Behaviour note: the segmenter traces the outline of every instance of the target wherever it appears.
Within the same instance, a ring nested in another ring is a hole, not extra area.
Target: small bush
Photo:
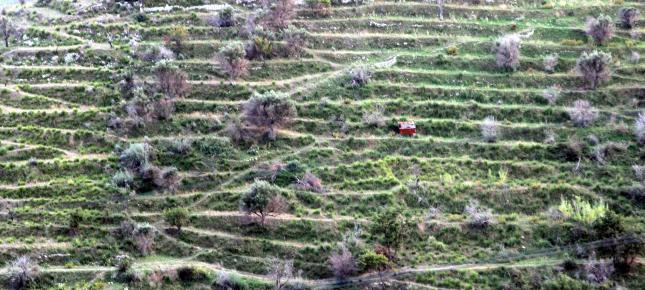
[[[619,10],[618,16],[622,27],[628,29],[634,28],[635,24],[638,20],[640,16],[640,12],[641,11],[636,8],[630,7],[624,7]]]
[[[349,73],[351,86],[362,86],[368,83],[370,79],[372,74],[370,70],[366,67],[359,67],[352,69]]]
[[[459,53],[459,48],[456,46],[451,46],[446,49],[446,53],[451,56],[457,56]]]
[[[640,62],[640,54],[636,51],[632,51],[630,55],[629,61],[632,63],[636,64]]]
[[[557,101],[560,95],[561,90],[560,86],[556,85],[551,86],[551,87],[544,89],[542,93],[542,97],[547,100],[550,105],[554,105]]]
[[[559,60],[559,55],[556,53],[546,55],[543,62],[545,71],[551,73],[555,72],[555,68],[558,64]]]
[[[634,133],[636,137],[636,140],[641,144],[645,144],[645,111],[641,111],[636,119],[635,123],[634,124]]]
[[[245,58],[245,50],[243,45],[239,43],[229,43],[229,44],[221,48],[215,58],[219,65],[222,70],[229,75],[230,79],[236,79],[245,76],[248,72],[248,68],[249,62]]]
[[[134,178],[131,172],[127,171],[120,171],[113,175],[112,180],[112,184],[118,187],[124,188],[128,189],[133,187],[134,183]]]
[[[176,227],[178,232],[180,232],[182,227],[186,224],[187,224],[189,216],[189,212],[184,208],[177,207],[175,208],[167,209],[164,213],[164,220],[169,224]]]
[[[243,105],[242,114],[242,119],[247,123],[255,127],[254,129],[261,132],[267,136],[269,140],[275,140],[277,136],[276,130],[288,124],[296,115],[296,109],[295,104],[285,93],[269,91],[262,94],[257,94],[252,97]]]
[[[608,209],[607,205],[602,201],[598,203],[594,204],[584,200],[578,196],[575,196],[573,200],[569,201],[561,197],[561,202],[558,208],[564,215],[567,218],[571,219],[575,221],[591,224],[598,219],[604,217]]]
[[[365,250],[358,258],[357,265],[358,263],[358,267],[362,272],[373,271],[373,270],[382,271],[386,270],[390,266],[390,262],[388,258],[383,254],[379,254],[371,250]]]
[[[218,276],[216,280],[213,285],[214,290],[243,290],[248,288],[247,284],[237,275],[227,273],[222,271],[218,273]]]
[[[567,112],[569,116],[573,123],[577,126],[584,127],[588,126],[594,122],[598,118],[599,114],[597,109],[591,106],[590,102],[583,100],[576,100],[571,107],[567,108]]]
[[[560,42],[560,43],[565,46],[579,46],[583,44],[583,41],[575,39],[565,39]]]
[[[130,144],[128,148],[122,151],[119,157],[119,160],[122,165],[133,172],[141,172],[143,168],[147,167],[149,165],[151,158],[152,149],[148,143],[134,143]]]
[[[258,216],[260,219],[261,224],[264,224],[265,218],[271,214],[275,213],[279,213],[284,209],[281,205],[282,201],[274,198],[280,194],[280,189],[277,187],[272,185],[265,181],[256,180],[252,185],[250,190],[243,194],[240,199],[240,210],[245,213],[250,215],[251,214]],[[274,204],[271,204],[272,200]]]
[[[235,24],[233,14],[233,10],[231,7],[227,7],[219,11],[217,21],[217,25],[220,27],[230,27],[234,25]]]
[[[587,20],[586,24],[586,28],[585,32],[591,37],[592,37],[597,44],[601,45],[607,42],[613,37],[614,33],[614,25],[610,16],[601,15],[597,18],[591,17]]]
[[[302,28],[297,28],[293,26],[289,26],[288,28],[283,31],[283,39],[285,43],[285,47],[284,47],[286,55],[292,57],[297,57],[303,54],[306,43],[306,30]]]
[[[503,69],[512,71],[516,70],[519,66],[520,62],[520,52],[521,40],[519,36],[515,34],[507,35],[498,40],[496,44],[496,54],[497,66]]]
[[[645,183],[645,166],[636,165],[632,165],[632,170],[636,179],[640,182],[643,183]]]
[[[495,119],[493,116],[489,116],[484,119],[480,125],[480,126],[482,137],[486,142],[494,142],[498,139],[499,133],[499,124]]]
[[[480,206],[479,202],[475,200],[471,200],[467,206],[465,207],[464,212],[467,218],[467,225],[473,228],[484,228],[488,226],[494,222],[494,219],[491,210]]]
[[[365,112],[362,117],[362,121],[365,125],[378,127],[382,127],[386,125],[386,121],[384,115],[384,109],[382,106],[378,106],[374,111],[369,112]]]
[[[302,190],[311,191],[315,192],[320,193],[324,192],[325,190],[322,184],[322,180],[310,172],[306,172],[304,176],[296,181],[295,186],[297,189]]]
[[[340,250],[332,252],[329,258],[329,266],[335,277],[341,279],[354,275],[357,271],[357,266],[356,261],[351,253],[344,245]]]
[[[595,89],[603,82],[611,80],[611,72],[610,65],[613,57],[610,54],[599,51],[595,51],[591,53],[583,52],[581,56],[578,58],[575,69],[579,76],[583,78],[591,89]]]
[[[13,261],[8,265],[7,272],[9,283],[10,288],[18,290],[23,289],[29,287],[37,280],[40,275],[40,269],[36,262],[33,261],[30,257],[26,256],[21,256]]]

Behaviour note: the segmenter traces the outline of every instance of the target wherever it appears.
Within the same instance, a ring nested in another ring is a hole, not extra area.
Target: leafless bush
[[[292,26],[290,26],[284,30],[283,35],[283,39],[285,43],[285,55],[295,57],[301,56],[304,51],[304,47],[306,46],[306,30],[301,28],[297,28]]]
[[[295,273],[294,274],[293,260],[288,260],[284,261],[276,258],[271,258],[269,261],[268,271],[269,269],[268,275],[273,282],[275,290],[280,290],[285,289],[288,285],[290,281],[297,277]]]
[[[576,65],[576,71],[587,83],[591,89],[596,89],[598,85],[611,79],[611,73],[610,66],[612,59],[612,55],[599,51],[595,51],[591,53],[583,52],[581,56],[578,59]]]
[[[238,118],[233,118],[235,119],[230,120],[225,128],[225,134],[229,137],[231,141],[238,144],[252,142],[258,139],[258,132],[252,128],[247,124]]]
[[[351,252],[343,245],[340,250],[332,252],[329,258],[329,263],[330,269],[333,273],[336,278],[341,279],[352,276],[357,272],[357,268],[356,261]]]
[[[295,15],[295,0],[277,0],[275,6],[274,4],[270,11],[267,15],[265,21],[269,27],[277,29],[283,29],[288,27]]]
[[[547,100],[550,105],[554,105],[559,97],[561,91],[561,87],[558,85],[554,85],[550,87],[545,89],[544,89],[542,93],[542,97]]]
[[[629,29],[634,28],[635,24],[638,20],[640,16],[640,12],[637,8],[629,7],[624,7],[620,9],[618,14],[622,27]]]
[[[275,195],[270,198],[266,208],[267,212],[274,214],[278,214],[285,213],[289,208],[289,204],[286,198],[285,198],[281,195]]]
[[[592,37],[597,44],[601,45],[612,38],[614,33],[614,25],[610,16],[600,15],[598,18],[590,17],[587,19],[586,26],[586,34]]]
[[[373,111],[363,113],[362,120],[362,122],[366,125],[371,126],[382,127],[386,125],[384,114],[385,109],[380,105]]]
[[[602,164],[604,164],[607,158],[612,156],[617,152],[623,151],[627,150],[627,144],[618,142],[608,142],[603,144],[599,144],[594,147],[594,156],[595,160]]]
[[[221,68],[225,72],[229,75],[230,79],[236,79],[246,75],[248,71],[248,67],[249,63],[245,58],[245,50],[243,45],[239,43],[231,43],[221,48],[215,58]]]
[[[10,263],[7,269],[7,275],[9,279],[9,284],[11,288],[17,290],[22,289],[27,287],[34,282],[40,275],[40,269],[36,262],[33,261],[30,257],[26,256],[21,256],[15,260]]]
[[[489,116],[484,119],[480,125],[480,128],[483,139],[487,142],[495,142],[497,139],[499,135],[499,124],[495,119],[493,116]]]
[[[597,119],[599,115],[598,110],[591,105],[589,101],[583,100],[576,100],[571,107],[567,108],[567,112],[569,116],[573,123],[577,126],[585,127],[593,123]]]
[[[368,83],[372,75],[371,71],[366,67],[362,66],[364,67],[360,67],[352,69],[349,73],[350,78],[351,82],[350,84],[353,86],[360,86],[364,85]]]
[[[645,166],[635,165],[633,165],[632,168],[634,175],[639,182],[644,183],[645,183]]]
[[[133,232],[134,238],[135,243],[141,254],[145,256],[149,254],[153,251],[155,242],[156,232],[154,227],[146,223],[147,224],[142,224],[137,226]]]
[[[314,192],[321,193],[325,191],[325,190],[322,184],[322,180],[310,172],[306,172],[302,178],[298,178],[295,184],[295,187],[300,190],[312,191]]]
[[[156,170],[154,172],[153,178],[153,182],[158,188],[162,188],[170,191],[175,192],[180,183],[181,179],[177,170],[175,167],[167,167],[167,168]]]
[[[521,40],[519,36],[520,35],[512,34],[503,37],[497,41],[496,52],[496,61],[498,67],[507,70],[514,71],[519,67],[520,63],[520,54]]]
[[[464,212],[467,218],[467,223],[470,227],[475,228],[484,228],[488,226],[494,222],[494,219],[491,210],[486,208],[480,207],[480,203],[475,200],[471,200],[469,204],[465,207]]]
[[[187,94],[190,88],[188,81],[188,75],[176,66],[164,60],[159,62],[154,68],[154,72],[159,90],[169,98],[183,97]]]
[[[608,261],[598,261],[592,257],[586,264],[584,269],[586,278],[589,282],[598,283],[602,283],[609,279],[613,272],[614,272],[614,268],[612,263]]]
[[[555,71],[555,67],[558,65],[559,59],[559,55],[556,53],[546,55],[543,62],[545,71],[551,73]]]
[[[636,64],[640,62],[640,54],[636,51],[632,51],[630,55],[629,61],[632,63]]]
[[[641,111],[638,116],[635,122],[634,127],[634,133],[639,144],[645,144],[645,111]]]
[[[9,47],[9,42],[10,38],[18,39],[24,34],[25,30],[24,28],[16,24],[16,22],[12,20],[5,16],[0,16],[0,34],[2,34],[2,38],[4,41],[5,47]]]

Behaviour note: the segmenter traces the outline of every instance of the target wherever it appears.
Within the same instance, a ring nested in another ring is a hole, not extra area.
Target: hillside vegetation
[[[421,1],[305,0],[178,0],[100,1],[38,0],[7,7],[0,17],[0,284],[10,289],[402,289],[643,289],[645,275],[642,259],[645,224],[645,65],[639,56],[645,53],[645,2],[634,0],[435,0]],[[415,122],[416,136],[399,135],[399,121]]]

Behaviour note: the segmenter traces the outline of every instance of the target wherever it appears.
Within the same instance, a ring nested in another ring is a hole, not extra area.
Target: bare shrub
[[[589,101],[583,100],[576,100],[571,107],[567,108],[567,112],[569,116],[572,121],[576,126],[585,127],[591,124],[598,118],[599,114],[598,110],[591,105]]]
[[[228,74],[231,80],[239,78],[246,75],[248,72],[248,68],[249,62],[245,58],[245,50],[243,45],[239,43],[230,43],[220,49],[218,53],[215,57],[215,59],[218,63],[220,67],[224,72]]]
[[[310,172],[306,172],[302,178],[298,178],[295,184],[295,187],[300,190],[312,191],[314,192],[321,193],[325,191],[325,190],[322,184],[322,180]]]
[[[138,225],[133,232],[134,240],[137,247],[141,254],[145,256],[151,253],[154,249],[155,239],[156,235],[156,231],[154,227],[149,224],[145,223],[144,224]]]
[[[629,62],[636,64],[640,62],[640,54],[636,51],[632,51],[630,54]]]
[[[186,95],[190,88],[188,81],[188,77],[186,73],[182,71],[176,66],[167,61],[163,60],[156,64],[154,68],[154,72],[159,90],[168,97],[171,98],[182,97]]]
[[[368,83],[372,75],[371,71],[367,68],[367,67],[363,66],[362,67],[358,67],[353,69],[349,72],[350,80],[350,84],[353,86],[362,86]]]
[[[170,60],[174,59],[174,53],[167,48],[161,45],[155,45],[145,46],[141,45],[137,47],[136,54],[139,59],[145,62],[153,63],[162,60]]]
[[[628,29],[634,28],[636,23],[640,17],[640,12],[641,11],[636,8],[632,7],[624,7],[620,9],[618,14],[620,22],[622,27]]]
[[[269,261],[268,270],[268,274],[269,278],[273,281],[275,290],[281,290],[286,288],[292,279],[296,278],[294,271],[293,260],[285,260],[285,261],[275,258],[271,258]]]
[[[252,142],[258,139],[258,132],[247,124],[238,118],[234,118],[229,121],[224,130],[226,136],[228,136],[231,141],[238,144]]]
[[[597,44],[601,45],[605,43],[613,37],[614,33],[614,25],[611,17],[604,15],[600,15],[598,18],[590,17],[587,19],[585,32],[591,37],[592,37]]]
[[[575,69],[578,75],[582,77],[591,89],[596,89],[601,83],[611,79],[611,74],[610,65],[613,57],[610,54],[599,51],[595,51],[591,53],[583,52],[581,56],[578,58]]]
[[[634,126],[634,133],[639,144],[645,144],[645,111],[641,111],[636,119]]]
[[[614,268],[612,263],[608,261],[598,261],[592,256],[589,261],[585,265],[584,270],[586,278],[589,282],[598,283],[602,283],[609,279],[613,272],[614,272]]]
[[[552,73],[555,71],[555,67],[558,65],[559,59],[559,55],[556,53],[546,55],[543,62],[544,68],[546,72]]]
[[[156,171],[153,177],[153,183],[159,188],[166,189],[174,193],[178,187],[180,183],[181,179],[177,170],[175,167],[167,167],[163,169]]]
[[[484,119],[480,125],[481,135],[482,133],[482,138],[487,142],[494,142],[498,139],[499,133],[499,122],[495,120],[494,116],[489,116]]]
[[[645,183],[645,166],[633,165],[632,168],[634,175],[637,180],[642,183]]]
[[[36,262],[33,261],[30,257],[26,256],[21,256],[15,260],[10,263],[7,269],[7,275],[9,280],[9,284],[11,288],[16,290],[23,289],[30,286],[40,275],[40,269]]]
[[[0,16],[0,34],[2,34],[2,38],[4,41],[5,47],[9,47],[9,40],[12,38],[16,39],[20,38],[23,34],[25,29],[19,26],[12,20],[5,16]]]
[[[467,223],[470,227],[475,228],[484,228],[488,226],[494,222],[494,219],[491,210],[480,206],[479,202],[475,200],[471,200],[467,206],[465,207],[464,212],[467,218]]]
[[[250,98],[244,105],[242,111],[242,119],[258,129],[266,135],[271,140],[275,140],[276,136],[275,129],[283,127],[290,122],[292,118],[296,116],[296,110],[294,102],[285,94],[273,91],[269,91],[262,94],[257,94]]]
[[[329,258],[329,263],[330,269],[333,273],[336,278],[341,279],[352,276],[357,273],[357,268],[356,261],[351,252],[343,245],[340,250],[332,252]]]
[[[520,54],[521,40],[518,34],[512,34],[511,35],[507,35],[498,40],[496,44],[496,62],[498,67],[507,70],[514,71],[519,67],[520,63]]]
[[[295,0],[277,0],[266,17],[265,21],[269,27],[272,27],[276,29],[283,29],[288,27],[295,15]]]
[[[384,111],[385,111],[383,107],[379,105],[380,106],[377,106],[375,110],[368,112],[363,113],[362,120],[362,122],[366,125],[371,126],[382,127],[386,125],[386,123],[384,115]]]
[[[306,45],[306,30],[302,28],[297,28],[293,26],[289,26],[288,28],[283,31],[283,39],[285,43],[284,49],[287,56],[296,57],[300,56],[304,53],[304,49]]]
[[[561,91],[561,87],[558,85],[554,85],[550,87],[545,89],[544,89],[542,93],[542,97],[547,100],[550,105],[554,105],[557,101],[560,95]]]

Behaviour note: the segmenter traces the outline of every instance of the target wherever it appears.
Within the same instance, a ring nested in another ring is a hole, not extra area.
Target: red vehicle
[[[400,135],[407,136],[415,136],[416,134],[416,126],[414,122],[408,121],[404,121],[406,122],[399,122],[399,131]]]

